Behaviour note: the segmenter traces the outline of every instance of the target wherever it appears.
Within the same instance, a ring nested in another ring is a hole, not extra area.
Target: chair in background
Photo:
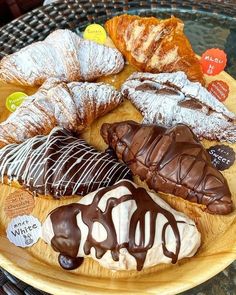
[[[13,19],[18,17],[27,12],[43,4],[43,0],[5,0],[5,2],[7,5],[10,11],[13,18]]]

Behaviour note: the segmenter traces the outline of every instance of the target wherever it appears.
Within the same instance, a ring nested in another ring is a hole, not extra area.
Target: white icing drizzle
[[[124,66],[124,62],[122,54],[116,49],[95,43],[95,42],[83,39],[71,31],[66,29],[64,30],[60,29],[53,32],[43,41],[36,42],[2,59],[0,63],[0,79],[10,83],[28,86],[42,85],[48,78],[53,77],[69,82],[74,81],[90,81],[105,75],[115,74],[121,71]]]
[[[106,153],[102,153],[89,146],[84,140],[75,137],[68,131],[62,128],[57,127],[52,130],[48,136],[42,136],[40,135],[30,139],[19,145],[15,144],[8,145],[0,150],[0,179],[3,184],[5,175],[10,182],[17,181],[34,192],[45,195],[49,194],[58,197],[65,195],[76,195],[74,194],[84,195],[99,188],[113,184],[118,180],[130,177],[130,172],[128,168]]]
[[[79,132],[91,124],[94,120],[110,111],[116,107],[121,103],[122,99],[121,93],[115,90],[113,86],[102,83],[74,82],[67,84],[59,81],[55,79],[51,79],[44,83],[40,89],[33,95],[28,97],[20,107],[15,112],[10,115],[6,121],[0,124],[0,147],[10,143],[19,143],[36,135],[47,135],[56,125],[74,131]]]
[[[188,80],[185,73],[180,71],[173,73],[163,73],[159,74],[143,73],[135,73],[130,76],[122,86],[122,92],[138,109],[144,117],[143,123],[153,123],[163,125],[170,127],[178,123],[182,123],[187,125],[192,128],[194,133],[200,138],[204,137],[211,140],[216,140],[232,142],[236,142],[236,129],[234,122],[236,118],[235,114],[231,112],[198,82],[192,82]],[[182,103],[195,101],[201,107],[192,109]]]

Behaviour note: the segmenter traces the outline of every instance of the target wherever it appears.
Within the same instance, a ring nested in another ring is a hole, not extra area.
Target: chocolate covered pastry
[[[141,17],[134,15],[120,15],[112,18],[105,23],[105,27],[116,47],[123,54],[130,64],[136,67],[139,71],[156,73],[169,72],[184,71],[190,80],[200,82],[204,85],[205,83],[200,63],[193,50],[189,41],[184,33],[184,24],[180,19],[173,17],[163,20],[152,17]]]
[[[110,269],[121,270],[131,270],[135,269],[140,270],[161,263],[175,263],[179,260],[185,257],[190,257],[194,255],[200,245],[200,235],[194,222],[182,213],[178,212],[173,209],[154,193],[148,192],[143,188],[136,185],[130,181],[122,180],[112,186],[100,189],[86,196],[77,203],[72,204],[60,207],[51,212],[43,225],[42,234],[43,239],[56,251],[60,253],[59,257],[59,261],[62,267],[69,270],[80,266],[83,261],[83,257],[89,256],[96,260],[103,266]]]
[[[149,187],[154,190],[179,196],[191,202],[202,204],[206,206],[206,211],[213,214],[229,214],[232,210],[232,205],[231,194],[226,180],[222,174],[212,165],[210,158],[207,152],[190,129],[185,125],[180,124],[168,129],[164,127],[153,125],[143,125],[130,121],[125,121],[120,123],[106,124],[102,124],[101,134],[108,145],[115,150],[118,157],[130,168],[134,175],[138,175],[141,180],[145,181]]]
[[[60,29],[53,32],[43,41],[36,42],[23,48],[17,52],[3,58],[0,63],[0,80],[10,83],[26,86],[38,86],[43,84],[48,78],[57,78],[62,81],[72,82],[73,81],[93,81],[99,77],[118,73],[124,68],[124,62],[122,54],[116,49],[101,45],[89,40],[85,40],[81,38],[76,34],[69,30],[65,29]]]
[[[46,195],[50,195],[56,198],[60,198],[61,196],[78,195],[82,196],[99,188],[111,185],[118,180],[126,178],[131,179],[131,174],[127,166],[118,162],[117,158],[106,153],[99,152],[89,145],[82,139],[74,137],[72,133],[64,129],[58,127],[53,129],[48,136],[37,136],[28,140],[21,144],[12,144],[5,147],[0,150],[0,180],[7,183],[16,182],[20,183],[24,187],[37,194]]]
[[[236,142],[236,124],[235,126],[236,115],[228,110],[225,106],[203,87],[198,83],[189,82],[187,76],[182,72],[170,73],[154,74],[146,73],[135,73],[130,76],[122,86],[122,94],[127,97],[142,114],[145,117],[143,123],[156,124],[163,125],[167,127],[171,127],[178,123],[182,123],[188,125],[199,138],[206,138],[210,140],[214,140],[232,142]]]
[[[110,85],[102,83],[72,82],[67,84],[56,79],[50,79],[44,83],[34,95],[28,97],[24,102],[15,112],[10,115],[6,121],[0,123],[0,147],[12,143],[20,143],[29,138],[39,135],[47,135],[54,127],[59,126],[76,132],[80,132],[91,124],[96,119],[104,115],[118,106],[122,101],[122,96],[120,92],[116,91],[114,87]]]

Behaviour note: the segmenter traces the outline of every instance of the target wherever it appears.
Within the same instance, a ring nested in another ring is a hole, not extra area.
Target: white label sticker
[[[38,219],[34,217],[31,215],[22,215],[24,216],[19,216],[13,219],[10,223],[7,228],[7,238],[14,244],[19,247],[30,247],[38,241],[41,236],[41,224]]]

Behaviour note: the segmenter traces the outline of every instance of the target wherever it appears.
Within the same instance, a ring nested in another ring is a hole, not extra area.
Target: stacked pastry
[[[202,209],[213,214],[229,214],[232,210],[231,194],[226,179],[211,163],[208,154],[198,139],[222,140],[236,142],[235,115],[219,102],[202,86],[205,82],[201,68],[188,40],[184,34],[182,21],[173,17],[167,20],[124,15],[109,20],[105,26],[114,44],[120,51],[85,40],[68,30],[58,30],[49,35],[44,41],[35,43],[3,59],[0,63],[0,79],[8,83],[29,86],[41,86],[37,92],[26,100],[0,127],[0,178],[3,183],[17,183],[39,195],[50,195],[56,198],[74,195],[84,196],[79,202],[58,208],[50,213],[43,225],[43,238],[59,255],[59,262],[64,269],[74,269],[82,263],[84,257],[90,256],[106,268],[118,270],[139,270],[161,263],[175,263],[182,258],[194,256],[200,245],[200,235],[194,222],[182,213],[175,211],[157,195],[159,191],[181,197],[191,202],[200,204]],[[87,144],[79,135],[94,121],[119,106],[122,101],[122,95],[133,103],[144,117],[144,125],[129,121],[104,124],[101,129],[101,134],[111,152],[100,152]],[[100,83],[88,83],[100,77],[119,73],[124,67],[123,54],[128,62],[142,72],[132,74],[122,86],[121,93],[108,84]],[[128,180],[132,178],[131,171],[157,193],[150,192]]]

